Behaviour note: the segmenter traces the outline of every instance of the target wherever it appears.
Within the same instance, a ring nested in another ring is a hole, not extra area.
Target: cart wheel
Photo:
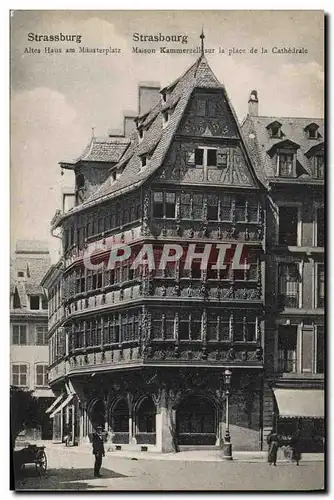
[[[36,471],[41,475],[45,475],[47,468],[47,459],[46,455],[44,451],[41,450],[37,452],[35,461]]]

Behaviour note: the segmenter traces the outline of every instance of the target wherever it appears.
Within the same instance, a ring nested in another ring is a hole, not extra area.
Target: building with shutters
[[[40,282],[50,265],[50,258],[47,243],[41,241],[32,240],[28,241],[17,241],[16,248],[11,264],[10,300],[10,384],[21,388],[33,391],[33,395],[39,398],[41,406],[46,410],[54,400],[54,396],[48,384],[48,367],[49,361],[48,338],[48,302]],[[18,439],[50,439],[52,434],[52,421],[46,416],[42,426],[38,429],[22,431]]]
[[[224,441],[226,411],[225,370],[232,371],[229,406],[231,440],[235,450],[261,450],[271,426],[280,424],[274,391],[289,379],[289,388],[299,389],[307,378],[310,390],[320,389],[323,377],[317,356],[312,349],[312,369],[305,372],[306,358],[298,359],[298,371],[285,370],[283,358],[287,363],[294,359],[286,345],[278,340],[282,328],[297,324],[299,347],[310,338],[310,325],[321,325],[322,310],[314,308],[311,313],[281,306],[283,297],[290,297],[290,286],[282,278],[287,275],[280,269],[281,293],[271,293],[277,266],[291,261],[280,258],[291,253],[290,245],[276,244],[270,231],[277,216],[274,206],[293,194],[295,184],[303,195],[302,178],[321,204],[323,181],[312,177],[307,139],[297,148],[297,136],[281,141],[268,135],[263,152],[258,145],[260,134],[269,133],[271,123],[255,115],[258,99],[256,91],[251,94],[249,115],[240,126],[223,83],[218,82],[203,53],[182,76],[163,89],[152,83],[139,85],[139,112],[125,117],[125,130],[123,136],[93,137],[80,159],[60,162],[61,168],[73,170],[76,179],[75,206],[67,212],[58,211],[52,221],[52,231],[62,231],[63,259],[44,277],[43,286],[48,289],[50,309],[49,330],[50,364],[49,381],[58,399],[52,411],[56,433],[60,438],[66,424],[71,426],[74,440],[86,442],[95,425],[104,425],[110,446],[118,448],[134,447],[169,452],[180,446],[220,446]],[[180,260],[163,268],[158,265],[167,245],[179,245],[182,249]],[[110,245],[125,245],[130,248],[130,257],[109,267]],[[324,251],[309,245],[308,249],[297,248],[292,256],[298,263],[309,258],[309,253],[319,261]],[[152,248],[154,267],[146,259],[136,268],[133,264],[143,247]],[[226,246],[224,266],[216,268],[219,249]],[[205,269],[199,264],[207,246],[211,245]],[[185,262],[190,248],[196,255],[189,268]],[[87,254],[91,262],[101,264],[98,268],[87,269]],[[321,328],[312,326],[313,337],[321,338]],[[286,160],[274,158],[281,147]],[[290,132],[284,122],[281,118],[283,134]],[[237,265],[233,265],[235,255],[241,247]],[[311,347],[321,352],[320,340]],[[291,230],[280,225],[277,234]],[[293,142],[292,166],[288,165]],[[321,140],[315,139],[313,145],[321,147]],[[276,160],[278,170],[269,170]]]
[[[325,353],[324,308],[325,303],[324,262],[325,229],[324,214],[324,120],[312,118],[293,118],[258,116],[258,95],[251,92],[249,113],[243,123],[242,128],[258,177],[267,188],[266,207],[266,289],[265,300],[266,312],[265,333],[265,374],[264,403],[270,417],[270,409],[275,416],[275,423],[279,434],[290,435],[300,429],[304,449],[318,451],[323,448],[324,434],[324,392]]]

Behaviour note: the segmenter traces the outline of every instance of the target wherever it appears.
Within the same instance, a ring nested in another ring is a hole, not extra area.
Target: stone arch
[[[156,406],[153,399],[151,395],[144,395],[139,398],[136,403],[134,407],[134,412],[136,423],[136,427],[139,433],[154,433],[156,430],[155,416],[156,414]]]
[[[89,401],[89,402],[87,406],[87,411],[89,419],[93,428],[96,428],[96,426],[102,426],[104,429],[105,419],[105,404],[103,400],[98,398],[94,398]]]
[[[139,444],[156,444],[156,417],[157,409],[154,400],[150,394],[146,394],[139,397],[136,402],[134,406],[134,431],[136,442]]]
[[[176,428],[178,444],[183,445],[215,445],[217,440],[219,420],[219,406],[217,400],[210,395],[201,392],[187,391],[178,402],[176,409]]]
[[[129,407],[127,399],[123,396],[119,396],[111,403],[109,411],[109,425],[114,433],[129,433]]]

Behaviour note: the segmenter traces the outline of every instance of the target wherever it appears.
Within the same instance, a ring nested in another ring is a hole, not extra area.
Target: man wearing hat
[[[101,426],[97,426],[95,431],[92,436],[92,438],[93,454],[95,455],[94,474],[95,477],[101,477],[100,473],[100,469],[102,464],[102,459],[105,455],[105,453],[103,441],[103,429]]]

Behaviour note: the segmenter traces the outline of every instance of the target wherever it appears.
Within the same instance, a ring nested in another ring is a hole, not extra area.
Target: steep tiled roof
[[[303,169],[304,173],[299,176],[299,180],[304,179],[309,179],[310,175],[307,158],[305,155],[311,148],[324,142],[324,119],[305,118],[252,116],[248,115],[242,125],[243,135],[248,147],[257,174],[259,178],[264,184],[268,184],[268,179],[274,178],[276,173],[273,162],[268,153],[272,147],[283,141],[287,140],[291,141],[299,146],[297,150],[297,160]],[[271,137],[267,126],[276,121],[280,122],[283,135],[280,139]],[[318,139],[309,139],[304,129],[311,123],[318,125]]]
[[[147,179],[161,166],[187,105],[194,88],[225,89],[213,73],[204,55],[201,55],[191,67],[167,89],[167,101],[160,101],[146,114],[138,118],[139,122],[144,128],[143,140],[139,140],[137,130],[131,135],[129,146],[115,168],[123,171],[120,176],[115,182],[109,177],[96,192],[81,205],[72,209],[70,213],[85,209],[96,203],[120,194],[126,190],[134,189],[139,186]],[[162,112],[166,108],[173,109],[168,124],[164,127]],[[152,154],[146,167],[141,168],[140,154]]]
[[[127,147],[130,142],[128,138],[119,136],[120,137],[93,137],[81,156],[74,160],[66,162],[60,162],[65,164],[74,165],[81,161],[103,162],[112,163],[117,163],[120,159]]]
[[[21,310],[26,310],[28,303],[28,295],[39,295],[43,294],[43,289],[40,285],[42,279],[51,265],[50,257],[46,242],[30,240],[32,241],[21,241],[17,242],[15,254],[11,260],[10,287],[10,293],[15,295],[16,288],[20,298]],[[17,277],[17,271],[24,271],[24,277]],[[20,309],[15,309],[15,312],[19,312]]]

